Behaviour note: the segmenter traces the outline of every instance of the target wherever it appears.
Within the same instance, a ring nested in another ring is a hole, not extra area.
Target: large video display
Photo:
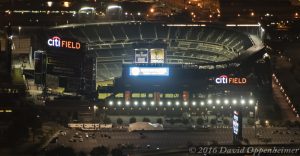
[[[165,63],[165,50],[162,48],[150,48],[152,49],[146,48],[136,48],[138,49],[134,49],[135,53],[135,63],[149,63],[153,64],[160,63]]]
[[[164,63],[165,61],[165,53],[164,49],[160,48],[162,49],[158,49],[157,48],[153,49],[150,49],[150,63]]]
[[[135,63],[146,63],[150,62],[148,60],[148,49],[135,49]]]
[[[132,76],[169,76],[169,68],[167,67],[130,67],[129,70],[129,75]]]

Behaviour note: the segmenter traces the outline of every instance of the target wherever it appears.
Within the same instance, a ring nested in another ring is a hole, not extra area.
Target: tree
[[[183,124],[187,125],[189,122],[189,120],[187,119],[183,119],[182,122]]]
[[[120,118],[117,119],[117,124],[120,125],[124,124],[123,123],[123,120]]]
[[[204,120],[202,118],[198,118],[197,121],[198,126],[199,125],[203,125],[204,124]]]
[[[255,125],[255,123],[254,119],[250,118],[249,117],[247,121],[248,125],[253,126]]]
[[[105,117],[103,120],[104,124],[111,124],[111,119],[109,117]]]
[[[150,122],[150,119],[145,117],[143,118],[143,122]]]
[[[122,156],[123,154],[121,149],[119,148],[115,148],[114,150],[113,148],[111,152],[112,156]]]
[[[216,125],[217,122],[216,119],[211,119],[211,121],[210,121],[212,125]]]
[[[230,122],[229,120],[225,118],[223,121],[224,124],[228,126]]]
[[[45,153],[46,156],[55,156],[53,155],[60,156],[76,156],[74,149],[70,147],[66,147],[60,146],[55,148],[51,150],[50,150]]]
[[[107,147],[103,146],[100,146],[93,148],[91,152],[90,153],[91,156],[107,156],[109,153],[109,149]]]
[[[135,123],[136,122],[136,118],[135,117],[131,117],[129,121],[131,123]]]
[[[162,118],[158,118],[156,122],[160,124],[164,123],[163,122]]]

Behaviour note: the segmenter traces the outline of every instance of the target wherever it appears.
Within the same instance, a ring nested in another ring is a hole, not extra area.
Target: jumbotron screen
[[[169,76],[169,67],[130,67],[129,70],[129,75],[132,76]]]

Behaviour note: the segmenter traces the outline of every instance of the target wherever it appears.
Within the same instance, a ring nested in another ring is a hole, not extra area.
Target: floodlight
[[[167,103],[168,106],[171,106],[171,102],[169,100]]]
[[[237,104],[237,100],[235,99],[234,98],[232,102],[234,105]]]
[[[184,105],[187,106],[188,104],[187,100],[186,102],[185,100]]]
[[[150,106],[152,106],[156,105],[155,104],[154,100],[153,102],[152,100],[150,104],[152,105]]]
[[[228,98],[227,100],[226,98],[224,101],[224,105],[225,103],[227,105],[229,102]]]
[[[201,106],[204,106],[204,102],[202,101],[200,102]]]
[[[245,104],[245,100],[243,99],[239,102],[243,105]]]

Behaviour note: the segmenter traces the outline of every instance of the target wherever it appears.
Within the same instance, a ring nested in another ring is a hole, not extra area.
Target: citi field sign
[[[218,84],[245,84],[247,83],[247,79],[246,78],[230,77],[226,76],[228,75],[223,75],[219,76],[219,77],[215,79],[215,83]]]
[[[53,36],[55,37],[49,38],[47,44],[48,42],[48,46],[53,47],[61,48],[72,49],[79,50],[81,48],[81,44],[80,42],[76,42],[67,40],[63,40],[59,37],[57,36]]]

